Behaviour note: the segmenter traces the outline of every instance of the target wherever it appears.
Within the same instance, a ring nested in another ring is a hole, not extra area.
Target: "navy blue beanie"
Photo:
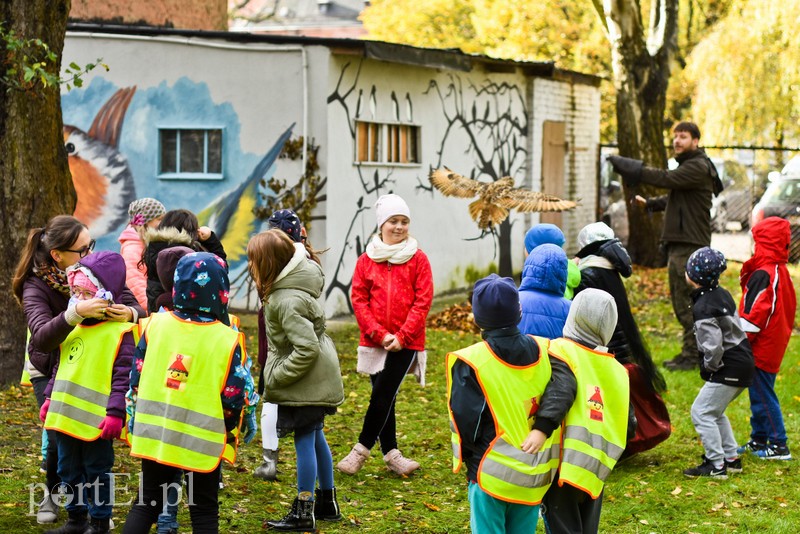
[[[268,220],[269,228],[277,228],[283,231],[295,242],[302,242],[302,224],[295,212],[289,209],[282,209],[274,212]]]
[[[476,282],[474,288],[472,299],[472,306],[475,323],[484,331],[518,325],[521,317],[521,310],[518,291],[513,280],[508,277],[502,278],[495,274],[490,275]]]
[[[725,271],[727,267],[726,260],[723,254],[718,250],[708,247],[704,247],[695,251],[689,258],[686,265],[686,272],[689,278],[702,287],[717,287],[721,273]]]

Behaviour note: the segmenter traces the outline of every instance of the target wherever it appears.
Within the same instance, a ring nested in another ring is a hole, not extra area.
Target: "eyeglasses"
[[[63,249],[64,251],[79,254],[80,258],[87,256],[91,252],[92,252],[96,244],[96,240],[92,239],[87,246],[81,248],[76,250],[68,249]]]

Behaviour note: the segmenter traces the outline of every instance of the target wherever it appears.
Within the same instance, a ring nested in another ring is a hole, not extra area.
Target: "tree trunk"
[[[647,166],[666,168],[666,153],[664,147],[664,118],[667,88],[671,70],[671,62],[677,47],[677,12],[678,0],[652,0],[650,26],[646,40],[638,0],[616,0],[609,2],[592,1],[605,23],[612,49],[612,64],[617,95],[617,137],[620,155],[643,160]],[[662,213],[652,215],[628,202],[629,238],[628,250],[634,263],[650,266],[663,266],[663,257],[659,250],[659,238],[663,224]],[[655,196],[668,192],[649,186],[634,188],[624,187],[625,198],[631,200],[634,195]]]
[[[63,128],[60,101],[60,88],[56,86],[45,89],[37,88],[28,92],[0,87],[0,178],[2,185],[0,192],[0,233],[3,237],[0,247],[1,267],[4,276],[0,277],[0,356],[0,384],[19,380],[25,350],[26,324],[23,314],[12,293],[11,278],[29,229],[42,226],[54,215],[73,212],[76,199],[63,144]],[[70,0],[5,0],[0,8],[6,31],[13,30],[20,39],[41,38],[59,58],[53,72],[59,72],[70,4]],[[6,62],[1,61],[0,70],[5,74]],[[6,54],[4,45],[0,54]]]

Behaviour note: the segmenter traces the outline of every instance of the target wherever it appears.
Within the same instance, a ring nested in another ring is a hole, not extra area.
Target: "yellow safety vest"
[[[98,427],[105,417],[111,390],[114,363],[124,335],[128,332],[134,331],[135,325],[131,323],[105,321],[91,326],[77,325],[61,344],[59,365],[50,398],[50,404],[44,425],[45,429],[58,431],[84,441],[94,441],[100,437],[101,431]]]
[[[145,332],[148,346],[140,377],[133,430],[130,440],[132,456],[150,459],[159,463],[199,472],[212,472],[223,458],[233,464],[236,454],[236,437],[228,443],[220,397],[226,381],[235,349],[239,342],[239,333],[219,322],[202,323],[183,321],[171,313],[159,313],[150,316]]]
[[[447,382],[448,408],[451,425],[451,440],[453,456],[453,471],[458,472],[462,464],[461,455],[461,439],[450,408],[450,398],[452,390],[452,367],[458,359],[473,368],[495,422],[496,436],[481,461],[477,475],[477,482],[483,491],[502,501],[532,505],[539,504],[554,478],[558,465],[560,437],[560,427],[547,439],[539,452],[533,455],[521,451],[521,445],[530,432],[538,404],[551,376],[551,369],[547,349],[548,339],[533,336],[539,346],[540,356],[537,363],[523,367],[511,366],[496,356],[485,342],[479,343],[447,355]]]
[[[625,449],[630,398],[628,373],[626,369],[609,353],[591,350],[565,338],[558,338],[550,342],[550,354],[566,362],[575,375],[577,383],[577,396],[564,421],[562,456],[559,478],[559,486],[567,483],[582,490],[596,498],[600,495],[605,481]]]
[[[26,338],[24,356],[24,361],[21,379],[20,380],[20,385],[22,386],[31,387],[32,385],[30,374],[28,370],[29,355],[28,350],[28,346],[30,342],[31,333],[29,329],[26,329]]]

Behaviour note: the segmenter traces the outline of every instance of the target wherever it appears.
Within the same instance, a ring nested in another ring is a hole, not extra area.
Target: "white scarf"
[[[415,255],[418,249],[418,244],[415,238],[410,236],[402,242],[394,245],[389,245],[383,242],[378,234],[375,234],[367,245],[366,250],[368,257],[377,263],[387,262],[398,265],[406,263]]]
[[[615,270],[614,265],[607,259],[601,256],[593,255],[589,255],[585,257],[580,259],[579,258],[577,265],[581,271],[588,268],[593,267],[605,269],[610,270]]]

